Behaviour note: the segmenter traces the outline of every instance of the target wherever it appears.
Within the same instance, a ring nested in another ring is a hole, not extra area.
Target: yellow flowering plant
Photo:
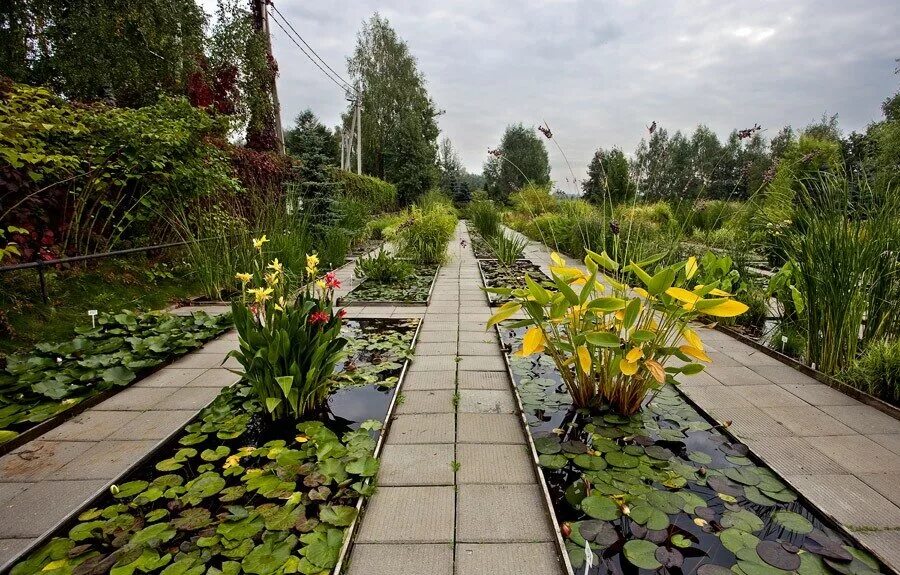
[[[509,328],[527,327],[522,348],[516,353],[522,356],[543,352],[552,358],[577,407],[588,408],[604,402],[623,415],[630,415],[640,410],[647,395],[667,383],[676,383],[674,377],[681,373],[689,375],[699,373],[710,359],[699,336],[689,325],[700,316],[731,317],[744,313],[748,308],[719,288],[718,284],[692,285],[699,268],[695,258],[667,266],[659,266],[652,274],[644,270],[661,258],[621,266],[604,252],[600,254],[589,251],[584,261],[586,270],[568,266],[558,254],[552,254],[551,278],[556,289],[545,288],[526,275],[524,288],[491,288],[487,290],[510,298],[487,323],[488,328],[523,312],[526,318],[510,323]],[[665,365],[672,356],[681,359],[681,365]]]
[[[239,335],[239,349],[229,353],[241,363],[243,371],[239,372],[251,385],[257,398],[274,420],[291,415],[297,419],[322,406],[333,388],[333,374],[347,341],[340,335],[343,312],[335,313],[333,306],[333,289],[340,287],[340,282],[331,271],[317,281],[319,260],[316,254],[306,255],[306,272],[299,275],[300,287],[296,285],[294,276],[287,274],[282,263],[276,257],[267,264],[263,248],[268,239],[264,236],[252,241],[259,254],[255,273],[237,273],[235,279],[241,283],[241,298],[232,304],[235,325]]]

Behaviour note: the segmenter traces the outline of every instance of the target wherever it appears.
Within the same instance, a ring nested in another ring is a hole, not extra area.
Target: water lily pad
[[[146,489],[149,484],[147,481],[139,480],[131,481],[117,486],[117,490],[114,490],[113,497],[117,499],[130,498],[140,493]]]
[[[287,561],[297,542],[296,536],[291,535],[280,541],[275,536],[265,536],[262,544],[255,547],[241,562],[241,566],[244,572],[256,575],[270,575],[276,573]]]
[[[538,461],[540,466],[550,469],[561,469],[567,465],[568,459],[564,455],[558,454],[543,454],[539,456]]]
[[[711,456],[704,452],[698,451],[693,451],[688,454],[688,458],[693,462],[698,463],[702,465],[706,465],[711,464],[713,460]]]
[[[759,543],[759,538],[745,531],[734,528],[730,528],[719,533],[719,538],[723,546],[731,552],[736,554],[743,549],[755,549]]]
[[[755,514],[748,510],[741,510],[737,511],[726,511],[723,516],[721,521],[721,525],[726,528],[734,528],[749,532],[755,532],[761,530],[764,525],[763,521]]]
[[[711,476],[707,478],[707,484],[718,493],[720,493],[732,496],[739,496],[744,495],[744,489],[740,486],[733,483],[722,477],[716,476]]]
[[[578,530],[581,536],[588,541],[595,543],[605,548],[614,544],[619,540],[619,536],[615,529],[611,524],[604,521],[588,520],[579,523]]]
[[[765,506],[773,506],[777,504],[777,502],[762,493],[757,487],[749,486],[744,488],[744,495],[746,499],[755,504]]]
[[[639,539],[634,539],[626,542],[623,547],[623,552],[627,560],[638,568],[654,570],[662,566],[662,563],[657,559],[656,554],[658,546],[651,542]]]
[[[617,519],[621,514],[619,507],[613,500],[608,497],[599,495],[592,495],[581,500],[581,508],[589,517],[606,521],[611,521]]]
[[[670,541],[673,546],[680,548],[689,548],[692,546],[693,542],[685,536],[681,534],[675,534],[671,537]]]
[[[675,456],[670,450],[658,445],[650,445],[644,448],[645,451],[648,456],[654,459],[662,461],[667,461]]]
[[[849,562],[853,560],[853,555],[845,549],[841,540],[830,537],[820,531],[814,531],[806,535],[802,543],[802,549],[821,556],[842,562]]]
[[[759,543],[756,548],[757,555],[767,564],[776,568],[788,571],[792,571],[800,567],[801,563],[799,555],[795,552],[790,551],[778,541],[774,541],[766,540]]]
[[[739,484],[753,486],[758,485],[762,482],[762,478],[754,467],[731,467],[723,469],[722,471],[725,476]],[[731,495],[740,495],[732,493]]]
[[[587,453],[588,449],[587,445],[581,441],[566,441],[559,444],[563,452],[573,454],[582,454]]]
[[[623,468],[634,468],[638,466],[640,461],[637,457],[620,452],[611,452],[604,455],[607,462],[614,467]]]
[[[201,529],[207,526],[211,523],[211,515],[209,510],[204,508],[190,508],[182,511],[178,517],[171,521],[172,526],[179,530],[186,531],[192,531]]]
[[[208,472],[200,475],[186,484],[187,492],[181,497],[187,504],[194,505],[198,504],[205,498],[218,494],[226,486],[226,481],[219,474],[212,472]]]
[[[580,454],[573,457],[573,462],[580,468],[593,471],[597,471],[605,469],[607,465],[606,461],[603,457],[585,454]]]
[[[325,506],[320,509],[319,518],[322,522],[341,527],[349,526],[355,518],[357,512],[355,507],[347,506]]]
[[[803,534],[810,533],[813,529],[812,523],[800,514],[785,510],[780,510],[773,513],[772,517],[775,522],[787,530],[794,533]]]
[[[551,436],[540,437],[534,438],[534,443],[536,451],[540,454],[555,454],[561,452],[561,447],[558,438]]]
[[[655,554],[655,557],[663,567],[670,568],[678,568],[682,566],[685,557],[676,549],[668,549],[664,547],[657,547]]]
[[[721,565],[706,563],[698,567],[696,571],[697,575],[734,575],[734,572],[729,568]]]
[[[206,449],[201,452],[200,456],[204,461],[211,462],[217,461],[225,457],[230,454],[230,449],[226,446],[219,446],[214,449]]]

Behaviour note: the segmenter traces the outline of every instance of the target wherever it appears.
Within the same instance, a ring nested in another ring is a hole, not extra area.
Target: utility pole
[[[362,106],[361,94],[359,90],[354,89],[354,92],[347,91],[346,97],[347,101],[353,103],[353,109],[350,115],[350,125],[348,131],[346,124],[342,130],[341,147],[341,169],[347,170],[351,170],[351,165],[354,149],[356,154],[356,165],[357,173],[361,174],[362,161],[361,130],[361,104]]]
[[[250,0],[251,6],[251,13],[253,14],[255,27],[265,36],[267,53],[273,63],[275,62],[274,56],[272,52],[271,37],[269,25],[269,16],[268,7],[272,0]],[[280,103],[277,91],[277,83],[273,73],[271,87],[274,121],[274,128],[277,141],[278,150],[281,154],[285,153],[285,146],[281,114]]]
[[[356,122],[357,130],[356,141],[357,163],[357,173],[361,175],[362,157],[361,128],[361,107],[362,103],[361,94],[357,89],[356,102]]]

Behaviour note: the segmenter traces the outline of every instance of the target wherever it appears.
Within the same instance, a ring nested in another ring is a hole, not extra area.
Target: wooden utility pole
[[[277,70],[277,65],[272,50],[268,8],[271,0],[250,0],[251,6],[251,10],[254,20],[254,27],[264,35],[266,43],[266,50],[272,66]],[[272,78],[270,87],[272,98],[274,121],[274,128],[277,141],[278,151],[285,154],[285,145],[281,115],[280,102],[278,97],[275,70],[273,70]]]

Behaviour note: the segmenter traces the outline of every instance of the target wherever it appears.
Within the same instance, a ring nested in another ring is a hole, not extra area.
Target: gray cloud
[[[749,3],[702,0],[665,2],[573,0],[503,2],[487,0],[445,0],[439,3],[397,0],[315,3],[283,0],[277,4],[305,39],[336,69],[346,76],[346,62],[361,23],[377,10],[391,22],[417,59],[437,105],[447,112],[439,119],[443,132],[452,139],[469,171],[480,171],[487,149],[497,144],[507,123],[538,124],[546,119],[580,178],[596,147],[618,145],[630,154],[654,119],[666,129],[689,131],[702,122],[724,136],[733,129],[760,123],[771,137],[783,125],[803,126],[825,113],[839,113],[843,130],[858,130],[880,117],[880,103],[897,89],[898,79],[893,73],[900,50],[896,24],[900,19],[900,4],[893,0],[858,2],[800,0],[788,3],[772,0]],[[343,95],[275,27],[273,41],[281,72],[278,84],[286,123],[307,106],[329,124],[336,124],[345,105]],[[554,177],[563,187],[569,172],[558,149],[549,147]]]

